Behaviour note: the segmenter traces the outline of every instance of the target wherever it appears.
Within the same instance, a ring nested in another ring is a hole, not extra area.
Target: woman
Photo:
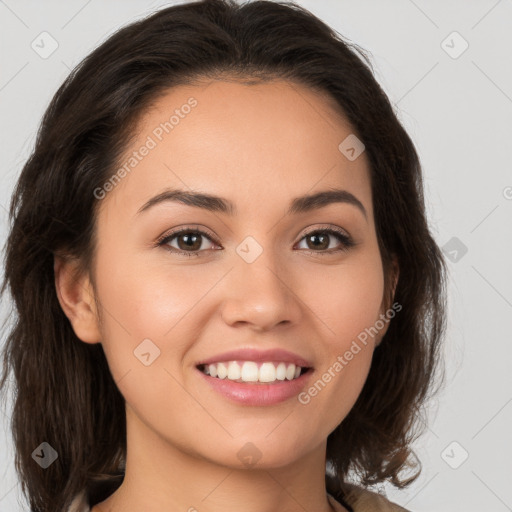
[[[131,512],[137,510],[354,511],[405,510],[367,487],[387,480],[401,489],[418,478],[420,466],[411,449],[426,399],[434,393],[445,322],[445,263],[427,225],[418,155],[361,52],[304,9],[292,4],[256,1],[240,5],[228,0],[207,0],[166,8],[117,32],[85,59],[58,90],[44,117],[33,152],[23,170],[13,196],[3,291],[10,289],[17,315],[4,349],[3,386],[10,370],[17,388],[12,417],[17,466],[23,488],[33,511]]]

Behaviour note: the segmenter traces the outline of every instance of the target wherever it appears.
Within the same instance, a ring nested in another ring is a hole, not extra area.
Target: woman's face
[[[374,223],[368,161],[349,124],[336,114],[328,99],[302,86],[281,81],[250,85],[216,80],[207,84],[173,88],[148,110],[119,168],[125,167],[96,196],[100,197],[94,277],[101,316],[100,337],[113,377],[126,401],[129,436],[157,454],[175,450],[227,466],[238,467],[257,461],[263,468],[285,465],[323,446],[329,433],[345,418],[360,393],[368,373],[375,345],[383,336],[388,323],[374,338],[364,330],[382,324],[384,279]],[[173,200],[161,194],[176,190],[224,199]],[[296,199],[336,189],[342,191],[334,201]],[[229,375],[223,379],[205,374],[198,365],[212,362],[207,371],[223,375],[223,362]],[[309,369],[296,380],[292,362]],[[271,382],[241,382],[237,367],[245,378]],[[184,228],[189,232],[170,238],[172,231]],[[325,230],[340,230],[340,237]]]

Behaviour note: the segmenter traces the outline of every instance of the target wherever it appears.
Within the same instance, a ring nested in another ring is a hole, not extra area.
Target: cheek
[[[307,279],[302,281],[302,290],[298,290],[298,296],[306,298],[305,302],[312,311],[318,322],[320,330],[329,350],[338,352],[346,350],[354,339],[374,324],[379,317],[383,297],[384,285],[383,271],[379,253],[367,251],[351,258],[336,266],[311,266],[307,272]]]
[[[315,377],[299,400],[309,412],[309,418],[319,418],[315,427],[328,435],[346,416],[356,401],[365,383],[371,364],[374,346],[375,325],[379,317],[382,301],[384,284],[383,271],[379,252],[362,253],[360,258],[347,259],[346,263],[329,269],[321,268],[308,272],[308,286],[310,299],[307,303],[314,311],[315,317],[320,319],[317,331],[323,333],[322,342],[323,355],[321,365],[316,369]]]
[[[174,369],[179,364],[190,340],[198,338],[191,332],[185,335],[184,328],[194,325],[187,321],[187,316],[201,298],[200,288],[192,285],[187,275],[179,269],[167,277],[149,266],[141,264],[137,259],[115,251],[115,247],[105,247],[98,257],[96,270],[97,290],[100,301],[103,321],[101,327],[103,346],[111,372],[116,382],[122,378],[126,385],[127,381],[141,382],[150,375],[153,392],[163,389],[168,389],[170,376],[164,371],[164,367],[175,373]]]
[[[106,318],[104,335],[107,339],[113,341],[120,334],[122,339],[130,338],[133,342],[147,338],[164,339],[172,336],[172,332],[181,328],[178,324],[195,306],[210,287],[214,285],[217,278],[212,273],[200,272],[198,267],[175,266],[170,267],[149,265],[136,258],[120,254],[117,259],[111,251],[112,257],[99,260],[97,269],[98,291]],[[199,282],[199,272],[202,278]]]
[[[179,439],[188,428],[175,418],[176,410],[187,411],[187,422],[205,422],[204,410],[183,390],[181,368],[184,355],[189,347],[198,337],[200,323],[189,320],[200,310],[194,308],[206,291],[214,285],[218,277],[210,274],[211,283],[198,286],[191,284],[191,276],[194,270],[174,269],[172,275],[164,276],[165,272],[144,266],[138,261],[121,254],[117,254],[112,250],[109,258],[98,258],[97,272],[98,292],[103,311],[102,342],[110,371],[123,397],[140,418],[151,418],[151,423]]]

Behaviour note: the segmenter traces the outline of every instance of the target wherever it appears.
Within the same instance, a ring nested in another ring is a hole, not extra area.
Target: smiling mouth
[[[296,380],[312,368],[297,366],[292,363],[274,362],[234,361],[227,361],[211,364],[201,364],[196,367],[203,373],[215,379],[223,379],[241,383],[266,384],[276,382],[289,381]]]

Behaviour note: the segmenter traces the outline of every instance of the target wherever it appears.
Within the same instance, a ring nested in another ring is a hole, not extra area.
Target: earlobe
[[[77,337],[84,342],[93,344],[100,342],[101,339],[96,305],[93,288],[88,275],[78,273],[78,262],[72,259],[55,255],[54,260],[54,269],[56,293],[61,307],[63,311],[69,320]]]

